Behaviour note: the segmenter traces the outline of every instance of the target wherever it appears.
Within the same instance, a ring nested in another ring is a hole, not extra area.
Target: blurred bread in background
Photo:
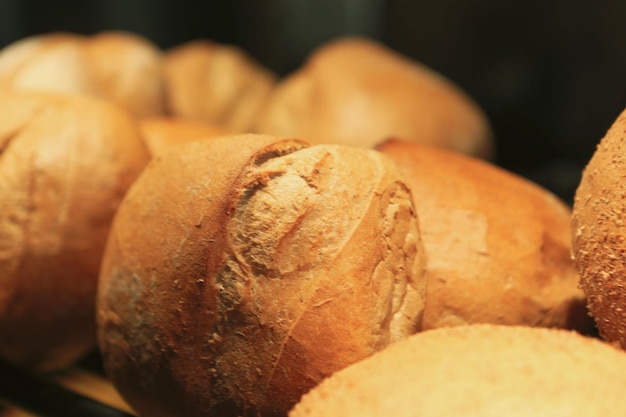
[[[494,140],[488,119],[478,104],[450,80],[433,70],[394,51],[380,43],[366,38],[340,38],[326,43],[315,49],[303,65],[280,82],[256,119],[254,127],[257,132],[285,136],[297,136],[316,143],[337,143],[357,146],[370,147],[390,137],[401,137],[414,142],[436,146],[483,158],[492,158],[495,152]]]
[[[173,116],[205,121],[225,128],[244,133],[250,132],[252,124],[257,112],[264,106],[275,81],[275,76],[255,61],[241,48],[211,41],[198,39],[173,47],[165,52],[164,72],[167,101],[167,113]]]
[[[164,112],[164,101],[162,77],[161,52],[152,42],[136,34],[118,31],[104,31],[91,36],[80,35],[71,33],[49,33],[23,38],[3,48],[0,52],[0,90],[55,92],[90,95],[108,99],[123,107],[132,114],[138,116],[158,115]]]

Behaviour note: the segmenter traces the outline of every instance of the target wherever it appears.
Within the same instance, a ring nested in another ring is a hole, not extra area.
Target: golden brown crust
[[[626,293],[624,289],[626,282],[626,263],[624,262],[626,250],[626,228],[624,217],[626,206],[624,199],[626,192],[626,184],[624,180],[626,147],[624,146],[626,123],[626,112],[623,112],[616,120],[598,146],[584,171],[575,196],[572,221],[573,233],[573,253],[576,265],[581,275],[581,286],[587,295],[589,311],[594,317],[601,334],[606,340],[620,344],[622,348],[626,348]]]
[[[426,67],[408,59],[373,41],[360,38],[346,38],[329,42],[316,50],[302,67],[277,85],[269,101],[257,119],[254,127],[257,132],[282,135],[295,135],[312,141],[370,147],[390,137],[401,137],[420,143],[435,145],[482,157],[493,156],[492,134],[487,119],[476,103],[450,81]]]
[[[570,209],[548,191],[529,181],[486,162],[450,151],[423,146],[400,140],[389,140],[376,148],[394,160],[405,176],[415,198],[428,264],[428,291],[423,323],[424,329],[479,322],[573,328],[585,333],[593,330],[593,323],[586,314],[584,293],[578,288],[578,275],[570,256]]]
[[[184,143],[195,140],[226,135],[230,133],[228,130],[211,124],[207,122],[199,121],[195,120],[161,116],[157,117],[143,118],[138,120],[139,127],[145,142],[152,156],[164,152],[168,151]]]
[[[250,131],[253,119],[264,104],[267,97],[275,82],[275,76],[256,62],[240,48],[207,40],[194,40],[175,47],[166,52],[164,66],[168,113],[175,116],[206,121],[234,131],[246,133]]]
[[[333,375],[303,397],[302,401],[290,412],[289,417],[341,416],[346,417],[394,416],[398,417],[465,416],[480,417],[509,416],[513,417],[590,416],[622,416],[626,406],[626,398],[623,394],[626,383],[626,354],[596,339],[584,337],[575,332],[553,329],[481,324],[431,330],[417,334]]]
[[[0,147],[0,286],[0,355],[13,362],[41,369],[51,369],[67,365],[92,348],[95,342],[94,308],[96,284],[101,258],[112,217],[124,193],[148,159],[147,152],[130,117],[116,106],[94,99],[37,94],[3,93],[0,97],[0,133],[4,146]]]
[[[149,116],[164,113],[164,99],[161,57],[161,51],[149,41],[135,34],[116,31],[105,31],[92,36],[85,36],[69,33],[48,33],[24,38],[0,50],[0,89],[5,90],[53,92],[95,96],[112,100],[136,116]]]
[[[109,376],[134,408],[145,415],[163,416],[244,413],[267,416],[284,415],[301,394],[331,373],[374,352],[418,329],[423,302],[423,254],[410,194],[390,162],[375,151],[334,146],[307,147],[303,141],[251,135],[192,142],[154,160],[130,192],[118,213],[102,269],[99,293],[99,339]]]

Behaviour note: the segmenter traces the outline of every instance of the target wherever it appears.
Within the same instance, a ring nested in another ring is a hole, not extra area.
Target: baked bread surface
[[[359,416],[432,417],[436,416],[479,417],[509,416],[514,417],[555,417],[622,416],[626,407],[626,399],[623,394],[626,384],[626,354],[600,341],[567,330],[481,324],[430,330],[417,334],[335,374],[305,395],[301,401],[290,413],[289,417],[346,417]]]
[[[7,93],[0,94],[0,354],[4,359],[20,365],[45,370],[66,366],[95,347],[95,293],[102,255],[114,214],[127,189],[147,163],[149,157],[132,118],[119,107],[102,100],[84,97],[49,94]]]
[[[98,298],[99,341],[108,375],[134,409],[146,415],[160,416],[221,414],[274,416],[285,415],[301,395],[323,378],[419,330],[425,285],[423,251],[411,196],[394,165],[378,152],[335,145],[310,146],[303,141],[258,135],[243,135],[195,141],[154,159],[131,189],[116,217],[102,269]]]

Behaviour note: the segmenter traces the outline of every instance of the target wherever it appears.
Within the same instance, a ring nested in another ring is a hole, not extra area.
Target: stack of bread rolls
[[[592,334],[594,322],[585,314],[587,293],[592,296],[592,307],[609,301],[610,318],[591,308],[596,319],[618,324],[615,330],[600,329],[608,341],[620,341],[619,264],[621,245],[598,261],[596,251],[604,242],[620,242],[619,206],[598,203],[618,198],[621,158],[608,151],[587,169],[595,182],[606,160],[615,166],[612,179],[581,188],[578,206],[593,202],[596,222],[575,211],[574,254],[583,276],[600,277],[605,292],[597,296],[578,288],[579,276],[572,259],[571,209],[543,188],[482,160],[494,156],[495,142],[487,119],[477,103],[445,77],[370,40],[354,38],[337,40],[320,47],[300,69],[280,80],[235,47],[199,40],[165,51],[132,34],[106,32],[92,36],[59,33],[25,39],[0,52],[0,358],[41,372],[67,367],[97,344],[109,380],[137,413],[143,416],[285,416],[315,385],[323,384],[294,409],[293,415],[350,415],[324,400],[329,386],[353,386],[340,370],[350,367],[365,386],[378,378],[388,387],[407,386],[388,398],[404,410],[426,409],[453,416],[459,407],[484,416],[515,404],[527,415],[554,412],[548,397],[562,405],[561,396],[535,397],[528,407],[491,384],[519,385],[524,396],[561,387],[548,384],[573,357],[607,357],[621,372],[622,352],[554,328]],[[418,388],[433,378],[431,402],[404,402],[410,385],[367,367],[392,355],[397,367],[412,363],[398,378],[414,378]],[[581,382],[597,367],[600,381],[615,377],[602,360],[583,360],[564,381],[564,393],[588,387]],[[360,414],[388,412],[382,388],[354,392],[369,399],[353,406]],[[454,400],[445,409],[431,404],[451,395],[444,382],[458,377]],[[464,361],[457,351],[477,348],[474,356],[454,370],[442,372],[437,366]],[[499,362],[520,364],[516,378],[505,372]],[[465,402],[471,397],[480,398],[481,414]],[[617,234],[597,234],[606,225],[616,226]],[[608,405],[623,409],[611,390]],[[621,138],[620,120],[608,137]],[[605,410],[591,402],[580,410]],[[566,346],[557,360],[554,346]],[[493,366],[479,368],[493,357]]]
[[[37,91],[96,96],[114,101],[135,116],[141,118],[162,116],[203,121],[225,130],[241,132],[250,130],[253,119],[273,86],[275,76],[238,47],[200,39],[163,51],[149,40],[137,34],[120,31],[104,31],[91,35],[59,32],[42,34],[18,40],[0,50],[0,90]]]
[[[92,95],[113,100],[137,117],[163,116],[201,121],[234,133],[255,133],[298,137],[317,143],[332,143],[370,147],[390,137],[402,137],[411,141],[450,149],[482,158],[493,158],[496,146],[489,122],[479,104],[450,80],[419,62],[411,60],[375,41],[357,37],[334,40],[320,46],[300,68],[280,79],[239,47],[202,39],[192,40],[163,51],[149,40],[135,34],[121,31],[104,31],[91,35],[59,32],[37,35],[17,41],[0,50],[0,90],[42,91]]]
[[[120,31],[105,31],[90,36],[67,33],[49,33],[22,39],[0,50],[0,223],[0,357],[22,366],[44,371],[66,367],[95,346],[95,290],[103,249],[113,215],[126,190],[151,157],[183,142],[227,133],[226,127],[166,114],[166,98],[173,95],[165,76],[165,57],[169,55],[141,36]],[[241,67],[248,65],[255,69],[242,73],[244,78],[258,68],[241,57]],[[235,108],[234,101],[227,99],[219,106]],[[226,71],[220,77],[238,78]]]

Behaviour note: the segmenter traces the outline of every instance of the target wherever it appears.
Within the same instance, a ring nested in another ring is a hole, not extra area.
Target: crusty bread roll
[[[166,152],[175,147],[187,142],[200,139],[214,137],[229,134],[227,130],[207,122],[176,117],[161,116],[157,117],[142,118],[138,120],[138,125],[144,140],[152,156],[156,155],[162,152]]]
[[[626,127],[626,110],[619,116],[601,141],[583,172],[580,183],[575,195],[572,220],[573,236],[573,257],[581,276],[580,283],[588,298],[588,308],[596,323],[603,338],[626,349],[626,265],[625,261],[626,247],[626,220],[624,214],[626,210],[626,184],[624,180],[626,173],[626,148],[624,142]]]
[[[262,133],[297,136],[317,142],[328,142],[370,147],[390,137],[401,137],[420,143],[434,145],[485,158],[492,157],[494,150],[491,128],[485,115],[476,103],[449,80],[418,62],[412,61],[376,42],[362,38],[342,38],[320,46],[302,67],[277,85],[269,101],[260,112],[255,124],[255,130]]]
[[[95,346],[95,294],[100,262],[113,215],[126,190],[150,158],[130,115],[111,103],[88,97],[18,93],[0,93],[0,356],[16,364],[42,370],[49,370],[67,365]]]
[[[586,313],[584,293],[578,288],[578,274],[571,259],[570,209],[550,192],[527,180],[487,162],[451,151],[416,144],[400,140],[388,140],[376,148],[393,159],[405,176],[418,204],[417,209],[427,260],[428,289],[423,321],[423,329],[480,322],[573,328],[585,333],[593,331],[593,322]]]
[[[626,409],[626,354],[596,339],[583,336],[576,332],[554,329],[480,324],[430,330],[417,334],[333,375],[303,397],[301,402],[289,413],[289,417],[372,417],[376,416],[413,417],[453,416],[458,417],[552,417],[557,416],[580,417],[596,416],[621,417]]]
[[[377,151],[334,145],[307,146],[304,141],[256,135],[244,135],[191,142],[153,160],[132,187],[116,215],[103,263],[98,293],[99,341],[105,369],[118,390],[140,415],[159,416],[251,415],[284,416],[303,393],[330,374],[418,330],[423,303],[423,252],[411,196],[393,164]]]
[[[161,52],[154,44],[138,35],[119,31],[105,31],[92,36],[85,36],[69,33],[50,33],[28,37],[17,41],[0,50],[0,90],[56,92],[91,95],[109,99],[115,102],[137,116],[150,116],[164,113],[164,99]]]
[[[164,69],[168,115],[206,121],[237,132],[249,132],[257,112],[263,107],[275,81],[275,77],[268,69],[264,68],[239,47],[206,40],[198,39],[177,46],[165,52]]]

